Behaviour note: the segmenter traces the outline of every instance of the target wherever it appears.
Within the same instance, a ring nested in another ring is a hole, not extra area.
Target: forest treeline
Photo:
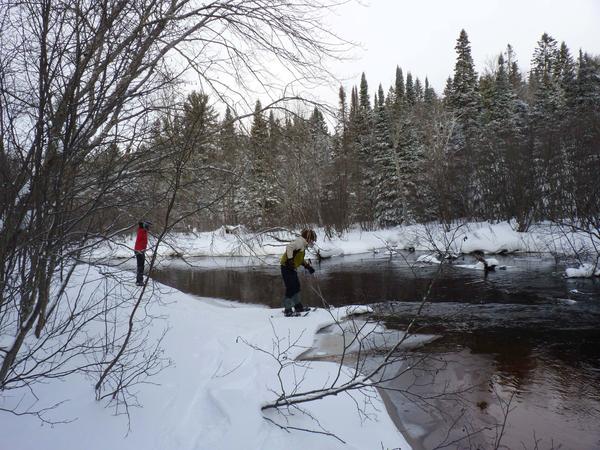
[[[256,227],[312,223],[341,231],[358,222],[364,229],[435,220],[448,223],[459,218],[477,220],[515,220],[521,230],[526,230],[533,221],[575,219],[599,220],[600,202],[598,175],[600,171],[600,58],[579,50],[576,55],[549,35],[543,33],[532,56],[530,74],[522,74],[510,44],[480,76],[475,70],[468,35],[463,29],[456,43],[456,65],[441,96],[428,83],[397,67],[394,86],[371,89],[364,72],[358,86],[339,88],[339,105],[331,132],[320,107],[307,114],[276,111],[262,107],[258,101],[247,130],[241,128],[229,108],[220,118],[207,95],[195,91],[187,96],[181,113],[163,115],[156,124],[150,146],[152,153],[171,152],[175,146],[192,150],[182,177],[185,195],[180,201],[208,207],[181,223],[205,229],[223,224],[242,223]],[[168,169],[152,182],[169,183]],[[151,199],[156,185],[149,183],[147,197]]]

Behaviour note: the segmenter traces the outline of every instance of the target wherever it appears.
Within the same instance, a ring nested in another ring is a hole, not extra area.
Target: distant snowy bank
[[[317,247],[321,257],[330,257],[371,252],[410,250],[429,252],[430,263],[448,254],[467,254],[478,251],[488,254],[513,253],[551,253],[555,255],[570,257],[577,255],[586,259],[585,263],[596,267],[592,262],[596,257],[600,242],[589,233],[577,232],[548,223],[533,225],[528,232],[516,232],[514,223],[504,222],[493,224],[485,222],[473,222],[458,225],[447,231],[439,224],[433,224],[401,226],[365,232],[356,227],[341,236],[325,237],[324,229],[317,229],[318,238]],[[209,256],[213,257],[230,256],[262,257],[271,262],[284,251],[285,241],[293,237],[285,232],[254,234],[246,231],[243,226],[233,227],[222,227],[215,231],[179,233],[168,235],[158,248],[158,254],[163,257],[192,257]],[[93,254],[94,259],[130,258],[135,238],[132,233],[110,241],[95,250]],[[585,266],[567,270],[566,276],[598,276],[599,271]]]
[[[565,275],[568,278],[589,278],[595,276],[600,276],[600,267],[589,263],[585,263],[576,268],[567,268]]]

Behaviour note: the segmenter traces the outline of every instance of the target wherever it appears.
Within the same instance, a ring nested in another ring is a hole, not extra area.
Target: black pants
[[[297,271],[286,266],[281,266],[281,272],[283,279],[285,287],[285,297],[283,301],[285,308],[291,308],[300,302],[300,284],[298,276]]]
[[[145,262],[145,253],[140,251],[136,251],[135,253],[137,262],[137,272],[136,283],[140,284],[143,283],[144,268]]]

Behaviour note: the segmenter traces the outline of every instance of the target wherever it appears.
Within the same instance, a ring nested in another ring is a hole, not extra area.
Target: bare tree
[[[139,306],[148,300],[147,290],[118,293],[123,299],[107,294],[95,299],[80,298],[67,308],[65,293],[77,268],[96,245],[127,230],[142,215],[160,216],[158,243],[172,226],[208,204],[197,202],[171,219],[172,207],[188,179],[180,176],[189,158],[189,148],[156,154],[151,144],[156,113],[172,106],[165,98],[193,73],[205,92],[211,92],[235,108],[237,121],[244,117],[244,90],[251,87],[270,91],[273,102],[282,102],[271,88],[269,63],[286,71],[287,77],[277,72],[278,78],[308,81],[324,77],[323,57],[336,55],[343,43],[320,24],[321,12],[337,2],[327,0],[314,2],[280,0],[166,1],[84,0],[68,1],[40,0],[18,1],[0,1],[0,185],[0,336],[0,392],[78,371],[90,370],[87,364],[64,368],[63,360],[73,361],[72,354],[85,355],[102,374],[97,388],[112,380],[102,395],[116,396],[141,375],[149,375],[161,365],[156,351],[148,365],[135,363],[145,340],[134,340],[134,329],[143,325],[144,319],[138,317]],[[131,308],[124,335],[115,332],[115,327],[107,326],[105,336],[90,347],[84,338],[89,323],[108,316],[121,307]],[[152,181],[169,164],[176,170],[156,185]],[[114,368],[129,364],[133,371],[114,372]],[[288,85],[287,98],[299,98]]]

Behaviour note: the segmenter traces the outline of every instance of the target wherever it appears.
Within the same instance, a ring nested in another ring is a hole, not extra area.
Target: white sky
[[[333,29],[344,38],[362,45],[354,50],[354,60],[336,63],[333,67],[336,75],[346,80],[343,84],[348,87],[359,83],[361,71],[366,73],[371,98],[381,81],[385,92],[394,81],[396,64],[403,69],[404,75],[409,71],[424,82],[426,75],[438,94],[442,92],[447,78],[453,72],[456,55],[454,48],[460,31],[463,27],[468,35],[477,72],[481,73],[488,62],[495,58],[510,43],[515,51],[521,70],[526,73],[535,46],[543,32],[547,32],[559,42],[565,41],[575,57],[580,48],[592,54],[600,54],[600,0],[374,0],[343,5],[328,19]],[[337,103],[337,89],[333,89],[326,100]]]

